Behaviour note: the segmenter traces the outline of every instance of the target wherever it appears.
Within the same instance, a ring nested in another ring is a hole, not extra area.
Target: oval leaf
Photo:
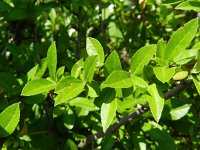
[[[184,105],[170,110],[170,113],[172,120],[178,120],[183,117],[187,114],[191,106],[192,105],[186,104]]]
[[[91,56],[95,55],[99,57],[98,58],[97,66],[103,66],[104,60],[104,52],[103,48],[99,42],[99,41],[93,38],[89,37],[88,37],[86,41],[86,50],[88,55]]]
[[[106,74],[110,74],[113,72],[111,71],[118,70],[122,70],[121,63],[120,64],[120,59],[117,52],[115,51],[113,51],[106,60],[105,62],[104,69]]]
[[[116,114],[117,106],[117,99],[115,99],[110,102],[103,103],[101,107],[101,121],[103,129],[104,133],[108,127],[109,127],[113,120]]]
[[[81,82],[83,83],[72,83],[69,85],[65,87],[58,91],[56,91],[54,92],[58,94],[58,95],[55,100],[55,105],[56,105],[67,102],[69,100],[77,96],[83,91],[85,84],[85,82]]]
[[[143,88],[147,88],[148,87],[148,83],[141,78],[136,76],[133,76],[132,79],[132,84],[135,86]]]
[[[46,79],[36,79],[31,81],[30,81],[27,83],[26,84],[23,89],[21,95],[26,96],[30,96],[43,93],[46,92],[47,92],[55,88],[55,83],[52,82]]]
[[[84,69],[84,77],[85,81],[90,82],[92,81],[95,71],[96,67],[97,60],[97,56],[90,56],[85,60]]]
[[[167,82],[172,78],[175,73],[175,68],[170,68],[158,67],[154,67],[153,69],[154,73],[156,76],[158,80],[159,80],[163,83]]]
[[[51,76],[54,80],[55,79],[56,73],[57,59],[56,45],[54,41],[49,48],[47,54],[47,64],[49,71],[50,78]]]
[[[80,97],[78,97],[69,101],[69,105],[78,107],[87,108],[93,110],[95,109],[94,101],[91,99]]]
[[[179,28],[172,36],[168,42],[166,48],[165,52],[164,59],[170,61],[174,58],[180,54],[180,52],[184,51],[186,48],[190,43],[194,37],[197,31],[198,25],[198,19],[193,19],[184,25],[184,27]]]
[[[149,86],[147,90],[148,92],[151,96],[148,96],[148,100],[150,108],[150,109],[155,120],[158,122],[161,116],[162,110],[163,112],[164,101],[163,94],[160,92],[158,90],[156,86],[156,84],[153,84]]]
[[[129,73],[125,71],[121,70],[122,71],[117,70],[115,71],[113,71],[101,85],[101,87],[102,89],[106,87],[117,88],[128,88],[132,86],[132,82],[130,76],[129,78]]]
[[[3,137],[7,136],[14,132],[14,131],[18,124],[20,117],[20,113],[19,104],[21,103],[15,103],[8,107],[0,113],[0,136]]]
[[[173,80],[181,80],[185,79],[188,75],[188,71],[180,71],[182,72],[178,72],[173,76]]]
[[[143,72],[143,70],[144,66],[148,64],[154,54],[155,54],[156,50],[156,45],[150,45],[143,47],[136,52],[133,56],[131,60],[131,64],[130,69],[132,74],[134,75],[138,75],[138,76],[142,74]]]
[[[76,77],[74,78],[78,78],[79,74],[80,76],[81,70],[84,66],[84,64],[83,59],[80,59],[80,60],[76,62],[73,66],[71,70],[71,76]]]
[[[197,1],[192,0],[194,1],[192,1],[182,2],[182,3],[175,7],[175,9],[188,10],[193,10],[197,12],[200,12],[200,1],[195,0]]]

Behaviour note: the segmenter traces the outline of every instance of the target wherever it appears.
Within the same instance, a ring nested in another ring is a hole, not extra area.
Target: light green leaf
[[[120,64],[120,59],[117,52],[115,51],[113,51],[106,60],[105,62],[104,69],[107,74],[110,74],[112,71],[117,70],[122,70],[121,63]]]
[[[35,76],[35,78],[41,78],[44,74],[47,68],[47,60],[45,57],[43,60],[42,58],[40,62],[39,63],[38,70]]]
[[[198,49],[193,49],[189,50],[185,50],[182,52],[176,57],[175,57],[173,61],[177,64],[180,65],[186,64],[187,63],[194,59],[197,55],[198,51]]]
[[[95,71],[96,67],[97,60],[97,56],[90,56],[85,60],[84,69],[84,77],[85,81],[90,82],[92,81]]]
[[[90,56],[94,56],[92,55],[98,56],[98,60],[97,65],[98,67],[103,66],[104,60],[104,51],[102,46],[101,45],[98,40],[94,39],[95,38],[88,37],[86,41],[86,48],[87,54]]]
[[[30,96],[40,94],[46,92],[47,92],[55,88],[55,83],[50,81],[46,79],[36,79],[31,81],[30,81],[27,83],[26,84],[23,89],[21,95],[26,96]]]
[[[180,2],[184,0],[163,0],[163,2],[162,0],[163,4],[175,4]]]
[[[80,59],[80,60],[76,62],[73,66],[71,70],[71,76],[77,78],[78,78],[79,74],[80,76],[81,70],[82,69],[84,68],[84,64],[83,59]]]
[[[171,109],[170,112],[170,113],[172,120],[178,120],[183,117],[187,114],[191,106],[192,105],[186,104],[185,105],[175,108]]]
[[[141,78],[136,76],[132,76],[132,84],[135,86],[143,88],[147,88],[148,87],[148,83]]]
[[[109,127],[113,120],[116,114],[117,106],[117,99],[114,99],[114,100],[107,102],[103,103],[101,107],[101,121],[103,129],[104,133],[108,127]]]
[[[158,80],[159,80],[163,83],[167,82],[172,78],[175,73],[175,68],[170,68],[158,67],[154,67],[153,69],[154,73],[156,76]]]
[[[183,2],[177,6],[176,5],[175,9],[188,10],[193,10],[197,12],[200,12],[200,1],[190,0],[189,1]]]
[[[60,103],[65,103],[69,100],[77,96],[83,91],[85,86],[85,82],[81,82],[83,83],[72,83],[69,85],[57,91],[54,92],[58,94],[58,95],[55,100],[55,105],[62,104]]]
[[[179,71],[181,72],[177,72],[173,77],[173,80],[181,80],[185,79],[188,75],[188,71]]]
[[[91,84],[87,84],[88,90],[88,94],[86,94],[90,97],[98,97],[100,92],[99,84],[96,82],[91,82]]]
[[[165,53],[166,43],[163,39],[160,39],[157,44],[156,57],[163,58],[164,58]]]
[[[65,144],[65,146],[64,150],[78,150],[78,149],[75,143],[70,139],[68,139]]]
[[[179,28],[172,36],[168,42],[166,48],[164,58],[165,60],[170,61],[172,60],[180,54],[180,52],[184,51],[186,48],[191,42],[195,35],[197,31],[198,25],[198,19],[193,19],[184,25],[184,27]]]
[[[163,112],[164,101],[163,94],[160,92],[158,90],[156,86],[156,84],[153,84],[149,86],[147,90],[148,92],[151,96],[148,96],[148,100],[150,108],[151,111],[154,118],[158,123],[161,116],[162,110]]]
[[[35,66],[28,71],[27,76],[27,81],[29,81],[35,78],[36,73],[38,69],[38,65]]]
[[[115,70],[117,71],[113,71],[101,85],[101,87],[102,89],[106,87],[117,88],[128,88],[132,86],[132,81],[130,77],[128,72],[121,70],[122,71],[118,70]]]
[[[138,76],[142,74],[143,73],[143,69],[145,65],[147,65],[155,53],[156,51],[156,45],[150,45],[143,47],[136,52],[133,56],[131,60],[131,64],[130,68],[132,75],[136,75]]]
[[[9,135],[14,132],[14,131],[18,124],[20,117],[20,113],[19,104],[21,103],[16,103],[12,104],[12,105],[8,107],[0,113],[0,137],[5,137]]]
[[[69,105],[83,108],[87,108],[91,110],[95,110],[94,100],[92,99],[85,98],[81,97],[76,97],[78,98],[75,98],[69,101]]]
[[[56,45],[54,41],[49,48],[47,54],[47,64],[49,71],[50,78],[51,76],[54,80],[55,79],[56,73],[57,59]]]
[[[200,95],[200,83],[199,79],[195,76],[193,74],[192,78],[194,83],[199,95]]]
[[[199,73],[200,71],[200,51],[198,49],[197,56],[197,61],[194,67],[191,72],[194,73]]]
[[[57,81],[61,79],[64,74],[65,68],[65,66],[63,66],[59,68],[56,73],[56,79]]]

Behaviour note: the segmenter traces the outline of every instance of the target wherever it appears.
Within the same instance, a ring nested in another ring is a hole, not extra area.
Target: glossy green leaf
[[[98,65],[98,67],[103,65],[104,61],[104,51],[102,46],[101,45],[98,40],[94,39],[95,38],[88,37],[86,41],[86,48],[87,54],[90,56],[94,56],[92,55],[98,56],[97,67]]]
[[[26,96],[30,96],[40,94],[46,92],[47,92],[55,88],[55,83],[50,81],[46,79],[36,79],[31,81],[30,81],[27,83],[26,84],[23,89],[21,95]]]
[[[35,78],[37,70],[38,70],[38,66],[40,65],[37,65],[35,66],[28,71],[27,76],[27,81],[29,81]]]
[[[59,68],[56,73],[56,79],[57,81],[61,79],[64,74],[65,68],[65,66],[63,66]]]
[[[84,77],[85,81],[90,82],[92,81],[95,71],[96,67],[97,60],[97,56],[90,56],[85,60],[84,67]]]
[[[120,64],[120,59],[117,52],[115,51],[113,51],[106,60],[105,62],[104,69],[107,74],[110,74],[112,71],[117,70],[122,70],[121,63]]]
[[[173,80],[181,80],[185,79],[188,75],[188,71],[179,71],[181,72],[177,72],[173,77]]]
[[[148,87],[148,83],[141,78],[136,76],[132,76],[132,84],[135,86],[143,88],[147,88]]]
[[[106,87],[117,88],[128,88],[132,86],[132,79],[130,77],[128,72],[121,70],[122,71],[117,70],[115,71],[113,71],[101,85],[101,87],[102,89]]]
[[[114,100],[103,103],[101,107],[101,124],[102,122],[103,131],[105,132],[108,127],[109,127],[113,120],[116,114],[117,106],[117,99],[114,99]]]
[[[80,60],[76,62],[73,66],[71,70],[71,76],[77,78],[78,78],[79,74],[80,76],[81,70],[82,69],[84,68],[84,64],[83,59],[80,59]]]
[[[172,36],[168,42],[166,48],[165,52],[164,59],[170,61],[172,60],[180,54],[180,52],[184,51],[188,45],[189,45],[196,34],[198,26],[198,19],[193,19],[184,25],[184,27],[179,28]]]
[[[94,100],[86,98],[80,97],[76,97],[78,98],[75,98],[69,101],[69,105],[83,108],[87,108],[91,110],[95,110]]]
[[[188,0],[190,1],[183,2],[177,6],[176,5],[175,9],[188,10],[193,10],[197,12],[200,12],[200,1],[195,0],[197,1],[193,0]]]
[[[60,103],[65,103],[69,100],[77,96],[83,91],[85,86],[85,82],[81,82],[83,83],[72,83],[69,85],[57,91],[54,92],[58,94],[58,95],[55,100],[55,105],[62,104]]]
[[[47,64],[49,71],[50,78],[51,76],[54,80],[55,79],[56,73],[57,59],[56,45],[54,41],[49,48],[47,54]]]
[[[14,132],[14,131],[18,124],[20,117],[20,111],[19,104],[21,103],[16,103],[12,104],[12,105],[8,107],[0,113],[0,136],[3,137],[7,136]]]
[[[38,70],[35,76],[37,76],[34,78],[41,78],[44,74],[47,68],[47,60],[45,57],[43,60],[42,58],[40,62],[39,63]]]
[[[166,45],[165,41],[162,39],[160,39],[157,44],[156,57],[163,58],[164,58]]]
[[[158,67],[154,67],[153,69],[155,76],[156,74],[157,79],[164,83],[169,81],[173,76],[175,73],[175,68],[170,68]]]
[[[183,117],[188,113],[191,106],[192,105],[186,104],[185,105],[175,108],[172,109],[171,108],[170,113],[172,120],[178,120]]]
[[[148,92],[151,96],[148,96],[148,101],[150,108],[151,111],[154,118],[158,123],[161,116],[161,114],[163,110],[164,105],[164,101],[163,94],[160,92],[158,90],[156,86],[156,84],[153,84],[149,86],[147,90]]]
[[[143,69],[145,65],[147,65],[155,53],[156,51],[156,45],[150,45],[143,47],[136,52],[133,56],[131,60],[131,64],[130,68],[132,75],[136,75],[138,76],[142,74],[143,73]]]
[[[195,76],[193,74],[192,78],[194,83],[199,95],[200,95],[200,83],[199,79]]]
[[[173,61],[177,64],[180,65],[186,64],[187,63],[194,59],[195,59],[196,55],[197,57],[198,49],[192,49],[190,50],[185,50],[182,52],[176,57],[175,57]]]

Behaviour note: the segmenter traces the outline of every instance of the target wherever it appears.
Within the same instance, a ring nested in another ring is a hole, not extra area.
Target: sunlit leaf
[[[143,47],[136,52],[133,56],[131,60],[131,64],[130,69],[132,74],[134,75],[138,75],[138,76],[142,74],[143,72],[144,66],[147,65],[155,53],[156,51],[156,45],[150,45]]]
[[[75,98],[69,101],[69,105],[83,108],[88,108],[90,110],[95,110],[94,100],[82,97],[79,97]]]
[[[50,91],[51,90],[55,88],[55,83],[50,81],[46,79],[34,79],[36,80],[32,80],[27,83],[26,84],[23,89],[21,95],[26,96],[30,96],[39,94]]]
[[[0,113],[0,136],[3,137],[7,136],[14,132],[14,131],[18,124],[20,117],[20,111],[19,104],[21,103],[16,103],[12,104],[12,105],[8,107]]]
[[[175,7],[175,9],[188,10],[193,10],[197,12],[200,12],[200,1],[196,0],[188,0],[190,1],[183,2],[179,4],[179,5]]]
[[[158,80],[159,80],[164,83],[169,81],[173,76],[175,73],[175,68],[170,68],[158,67],[154,67],[153,70]]]
[[[200,95],[200,83],[199,79],[195,76],[193,74],[192,78],[194,83],[199,95]]]
[[[73,66],[71,70],[71,76],[75,77],[76,78],[80,75],[81,71],[82,68],[83,70],[84,64],[83,59],[80,59],[80,60],[76,62]]]
[[[173,77],[173,80],[181,80],[185,79],[188,75],[188,71],[179,71],[181,72],[177,72]]]
[[[171,109],[170,112],[170,113],[172,120],[178,120],[183,117],[187,114],[191,106],[192,105],[186,104],[185,105],[175,108]]]
[[[163,112],[164,103],[164,99],[162,93],[158,91],[157,86],[156,88],[156,84],[153,84],[149,86],[147,90],[148,92],[151,96],[148,96],[148,100],[150,108],[151,111],[154,118],[158,123],[159,121],[161,116],[162,110]]]
[[[104,52],[103,48],[99,42],[99,41],[93,38],[89,37],[88,37],[86,41],[86,50],[89,56],[94,56],[92,55],[98,56],[97,66],[102,66],[104,62]]]
[[[49,48],[47,54],[47,64],[49,71],[50,78],[51,76],[54,80],[55,79],[56,73],[57,62],[57,58],[56,45],[54,41]]]
[[[136,76],[132,76],[132,83],[135,87],[136,86],[143,88],[147,88],[148,87],[148,83],[141,78]]]

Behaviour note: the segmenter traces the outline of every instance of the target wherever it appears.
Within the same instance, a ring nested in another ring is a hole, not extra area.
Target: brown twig
[[[147,105],[138,109],[134,112],[125,117],[120,120],[115,124],[109,127],[105,132],[101,131],[93,135],[88,136],[84,141],[79,143],[78,146],[79,148],[83,148],[84,147],[88,144],[94,142],[94,141],[107,135],[110,134],[115,131],[120,127],[123,125],[124,125],[134,119],[140,116],[149,110],[149,106]],[[192,85],[193,81],[190,79],[188,80],[183,82],[176,86],[172,89],[171,90],[164,93],[164,98],[167,99],[171,98],[171,97],[175,96],[179,93],[187,88]]]

